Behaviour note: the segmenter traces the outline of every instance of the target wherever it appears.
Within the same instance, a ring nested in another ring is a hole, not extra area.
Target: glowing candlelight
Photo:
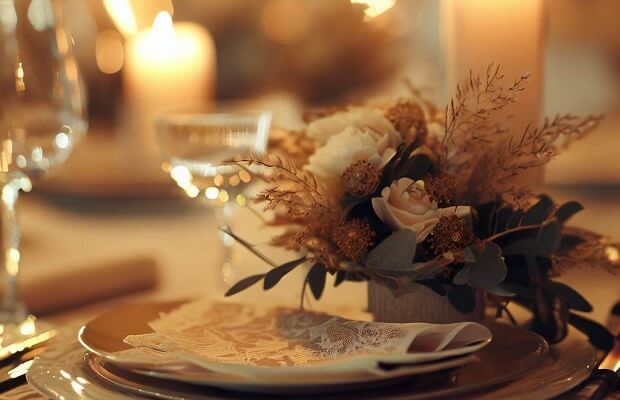
[[[198,25],[190,23],[173,23],[169,12],[162,11],[155,17],[152,28],[140,32],[128,40],[126,48],[126,64],[124,68],[124,86],[127,103],[127,109],[133,122],[129,128],[132,134],[139,135],[140,139],[139,145],[143,147],[147,153],[152,153],[156,146],[153,126],[153,122],[158,113],[164,110],[186,105],[193,105],[205,102],[213,96],[215,76],[215,52],[212,40],[207,31]]]

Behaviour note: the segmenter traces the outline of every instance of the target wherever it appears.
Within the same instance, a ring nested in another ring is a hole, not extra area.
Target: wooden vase
[[[369,310],[374,316],[375,321],[382,322],[396,322],[400,323],[409,322],[446,323],[469,321],[479,322],[483,320],[485,308],[484,299],[480,291],[476,291],[476,306],[473,312],[466,314],[462,314],[451,305],[446,297],[438,295],[426,286],[414,284],[412,290],[396,296],[391,289],[382,283],[371,280],[368,284],[368,304]]]

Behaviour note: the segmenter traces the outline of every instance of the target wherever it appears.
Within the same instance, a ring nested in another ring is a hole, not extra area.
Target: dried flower
[[[441,217],[428,237],[427,240],[433,253],[438,256],[448,252],[459,252],[477,240],[465,219],[455,214],[450,215],[445,215]]]
[[[341,177],[341,182],[345,191],[351,195],[360,198],[368,195],[372,193],[376,190],[380,180],[380,176],[379,172],[372,164],[365,160],[359,160],[349,166],[343,173]]]
[[[455,200],[456,186],[456,180],[453,176],[444,173],[433,177],[429,177],[425,179],[425,189],[432,200],[437,202],[440,207],[445,207],[451,204]]]
[[[416,141],[419,143],[424,143],[426,139],[428,132],[427,126],[423,109],[419,104],[409,100],[401,100],[388,108],[385,113],[386,118],[391,122],[394,127],[403,137],[406,142],[411,142]]]
[[[335,242],[342,253],[349,259],[357,261],[365,254],[367,249],[372,245],[372,240],[375,235],[375,233],[366,222],[359,219],[352,219],[354,220],[342,222],[334,230],[332,236],[333,241]]]

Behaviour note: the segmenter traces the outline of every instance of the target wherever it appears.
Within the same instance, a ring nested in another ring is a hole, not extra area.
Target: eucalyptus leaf
[[[501,254],[502,252],[500,247],[493,243],[488,243],[482,251],[476,250],[476,262],[467,264],[468,272],[467,270],[468,282],[470,286],[482,289],[489,289],[495,287],[505,279],[507,272],[506,266]]]
[[[455,274],[452,280],[454,284],[459,285],[464,285],[468,283],[468,276],[469,272],[467,266],[465,266]]]
[[[560,244],[561,236],[561,228],[559,222],[555,220],[552,220],[545,223],[540,229],[538,236],[538,240],[540,247],[541,255],[549,255],[555,252],[558,248]]]
[[[500,284],[492,288],[487,290],[489,292],[495,295],[503,297],[515,297],[517,294],[513,291],[507,286],[503,285],[503,283],[500,283]]]
[[[245,278],[238,282],[234,285],[225,293],[225,297],[231,296],[244,290],[253,285],[259,281],[264,278],[265,274],[256,274],[258,275],[253,275]]]
[[[502,248],[502,254],[505,256],[523,254],[538,254],[542,253],[542,248],[541,243],[533,239],[521,239],[507,245]]]
[[[419,154],[412,157],[404,164],[402,172],[398,172],[403,174],[399,177],[407,177],[414,180],[418,180],[423,178],[427,175],[432,163],[431,159],[427,155],[423,154]]]
[[[569,317],[569,323],[589,337],[589,342],[607,353],[613,348],[615,340],[612,334],[603,326],[594,321],[570,312]]]
[[[522,225],[536,225],[540,224],[546,220],[549,216],[553,209],[554,204],[550,197],[543,195],[539,195],[539,201],[533,205],[528,209],[524,213],[522,219]]]
[[[593,309],[592,305],[580,294],[572,288],[562,283],[553,281],[549,281],[544,283],[545,286],[559,297],[564,300],[569,308],[578,311],[587,312],[591,312]]]
[[[513,212],[513,213],[509,218],[506,224],[506,229],[511,229],[515,228],[519,226],[524,213],[522,209],[518,209]]]
[[[472,263],[476,261],[476,257],[471,247],[468,247],[462,250],[462,252],[463,260],[468,263]]]
[[[412,267],[412,263],[416,252],[416,233],[408,229],[403,229],[393,233],[367,254],[364,263],[366,266],[374,270],[378,270],[399,272],[410,271]]]
[[[565,222],[578,212],[584,209],[583,205],[576,201],[569,201],[558,208],[554,215],[557,220],[561,223]]]
[[[336,275],[334,281],[334,287],[337,287],[345,281],[347,277],[347,273],[348,272],[339,270],[339,271],[336,272]]]
[[[558,254],[567,254],[581,244],[584,243],[585,239],[577,235],[567,234],[562,234],[559,245],[558,250]]]
[[[300,258],[286,263],[274,268],[265,274],[263,285],[264,290],[267,290],[273,287],[287,274],[300,265],[307,261],[305,257]]]
[[[315,299],[319,300],[321,297],[324,289],[326,278],[326,267],[322,264],[318,263],[313,265],[307,275],[306,280],[308,284]]]
[[[447,297],[451,305],[458,311],[464,314],[470,313],[474,311],[476,304],[476,298],[474,289],[468,286],[464,285],[453,285],[447,295]]]

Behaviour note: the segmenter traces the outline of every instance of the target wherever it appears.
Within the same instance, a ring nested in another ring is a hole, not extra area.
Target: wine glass
[[[29,191],[33,182],[43,177],[45,173],[62,163],[68,157],[77,139],[85,132],[87,127],[83,89],[76,62],[71,50],[73,41],[64,30],[60,6],[54,0],[0,0],[0,100],[0,132],[1,138],[0,161],[2,234],[4,294],[0,308],[0,324],[17,324],[25,320],[28,312],[21,300],[17,289],[20,255],[19,245],[20,232],[15,215],[15,206],[20,191]]]
[[[199,200],[214,212],[218,225],[223,228],[228,228],[237,209],[246,205],[246,190],[252,182],[252,177],[245,169],[223,162],[242,154],[250,153],[261,154],[266,152],[271,120],[271,113],[266,111],[232,111],[230,112],[198,113],[189,112],[163,115],[156,122],[159,140],[165,159],[162,167],[185,193],[190,198]],[[219,236],[221,241],[224,259],[221,278],[227,281],[226,277],[230,275],[233,240],[229,235],[222,231]]]

